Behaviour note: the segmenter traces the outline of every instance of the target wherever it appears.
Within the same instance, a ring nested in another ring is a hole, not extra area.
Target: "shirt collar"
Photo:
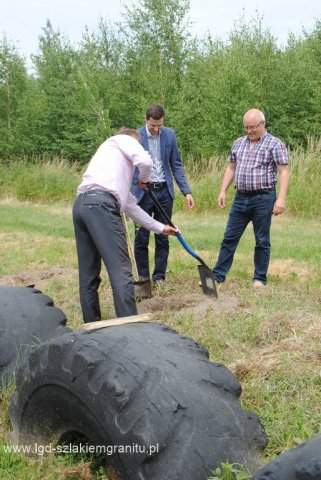
[[[264,133],[261,137],[260,136],[256,142],[257,143],[263,139],[267,134],[268,133],[266,129]],[[246,135],[246,140],[249,142],[251,142],[250,137],[249,139],[248,135]]]
[[[153,137],[149,131],[147,125],[148,124],[145,124],[146,132],[148,138],[151,139],[157,139],[161,133],[161,131],[162,133],[161,128],[157,137]]]

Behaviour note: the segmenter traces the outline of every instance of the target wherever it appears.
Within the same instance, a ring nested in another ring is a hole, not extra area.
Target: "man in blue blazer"
[[[154,193],[167,214],[171,217],[173,207],[174,193],[173,176],[182,193],[186,198],[188,208],[194,208],[194,200],[189,186],[185,176],[174,130],[163,126],[165,115],[165,111],[162,105],[153,104],[148,107],[145,117],[145,126],[138,129],[144,149],[149,152],[153,161],[153,168],[151,178],[151,185]],[[150,278],[148,249],[150,232],[143,227],[135,226],[135,242],[134,246],[135,256],[139,276],[141,280]],[[152,276],[155,286],[166,287],[165,280],[169,249],[169,242],[167,236],[160,234],[155,234],[155,266]],[[147,193],[141,189],[138,183],[138,171],[136,171],[133,178],[132,193],[136,196],[139,206],[156,220],[163,222],[163,217],[155,206]]]

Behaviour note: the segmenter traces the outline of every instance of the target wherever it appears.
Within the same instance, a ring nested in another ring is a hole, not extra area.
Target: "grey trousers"
[[[73,219],[78,258],[79,274],[79,286],[80,300],[84,322],[87,323],[101,320],[101,313],[98,292],[100,282],[101,260],[103,260],[108,273],[112,289],[116,316],[120,317],[138,314],[134,296],[134,290],[132,279],[131,262],[129,256],[125,231],[116,200],[112,195],[99,190],[95,190],[78,196],[74,203],[73,210]]]

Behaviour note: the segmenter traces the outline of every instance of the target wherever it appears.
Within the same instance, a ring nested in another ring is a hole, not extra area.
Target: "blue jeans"
[[[257,280],[265,284],[267,283],[267,274],[270,257],[270,230],[273,207],[276,199],[276,195],[275,190],[271,190],[266,193],[252,196],[246,196],[237,192],[229,214],[229,218],[220,250],[218,259],[213,271],[214,277],[218,283],[224,282],[227,274],[232,266],[234,255],[239,241],[249,222],[253,222],[254,233],[256,242],[254,254],[254,273],[253,280]]]
[[[134,246],[135,258],[139,275],[147,278],[150,274],[149,269],[149,244],[150,232],[143,227],[139,227],[135,225],[135,241]],[[152,277],[154,282],[160,279],[165,279],[169,252],[169,241],[167,236],[162,234],[155,234],[155,265]],[[167,222],[152,201],[146,191],[139,204],[141,208],[156,220],[167,225]],[[154,189],[153,192],[161,205],[170,218],[172,214],[173,200],[166,185],[165,187],[158,189]]]

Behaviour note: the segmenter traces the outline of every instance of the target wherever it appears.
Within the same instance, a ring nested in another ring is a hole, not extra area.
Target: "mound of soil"
[[[142,300],[138,305],[138,312],[141,313],[153,312],[157,317],[157,313],[171,312],[178,313],[190,313],[198,320],[202,319],[208,313],[212,312],[219,313],[232,310],[239,306],[239,302],[237,298],[226,294],[220,293],[218,299],[207,296],[201,293],[193,294],[187,294],[183,295],[180,293],[172,293],[160,295],[156,293],[152,298]]]

